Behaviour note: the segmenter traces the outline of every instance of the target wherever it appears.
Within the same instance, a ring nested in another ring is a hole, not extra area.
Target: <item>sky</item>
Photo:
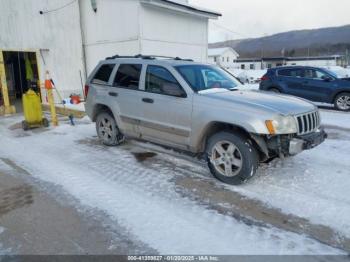
[[[251,37],[259,37],[287,31],[305,29],[312,29],[326,27],[338,26],[350,24],[350,0],[188,0],[191,4],[221,12],[223,16],[216,20],[210,21],[209,34],[209,41],[212,42]]]

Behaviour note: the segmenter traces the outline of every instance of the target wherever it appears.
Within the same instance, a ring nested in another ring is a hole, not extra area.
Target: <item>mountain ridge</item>
[[[245,39],[231,40],[209,44],[209,48],[224,47],[231,47],[239,53],[241,58],[264,57],[279,56],[283,55],[288,56],[315,56],[341,54],[348,54],[350,50],[350,24],[342,26],[314,29],[292,30],[294,31],[283,32],[258,38],[249,38]]]

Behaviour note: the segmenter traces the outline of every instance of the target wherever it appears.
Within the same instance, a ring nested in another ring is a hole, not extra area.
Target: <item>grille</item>
[[[297,121],[298,125],[298,134],[301,135],[307,134],[312,132],[318,129],[320,125],[320,118],[319,113],[320,112],[316,111],[315,112],[304,114],[296,116]]]

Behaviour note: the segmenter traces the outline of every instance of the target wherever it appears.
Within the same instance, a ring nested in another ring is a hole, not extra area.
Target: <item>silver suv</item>
[[[139,55],[134,57],[114,56],[100,62],[87,80],[85,89],[87,114],[96,124],[97,133],[103,144],[110,146],[119,145],[125,137],[136,138],[193,153],[206,158],[211,172],[217,179],[230,184],[241,184],[254,176],[260,162],[265,162],[277,157],[291,156],[316,146],[323,142],[327,135],[320,127],[320,116],[317,107],[307,101],[291,96],[254,91],[246,91],[239,81],[228,72],[218,67],[177,58],[163,58]]]

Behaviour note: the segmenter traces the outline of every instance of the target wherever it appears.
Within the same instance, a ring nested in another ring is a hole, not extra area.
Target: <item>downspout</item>
[[[141,3],[139,1],[138,6],[138,32],[139,50],[139,54],[143,54],[143,45],[142,47],[143,41],[142,43],[143,39],[143,30],[141,21],[142,19],[142,12],[143,12]]]
[[[86,59],[85,42],[85,37],[83,29],[82,13],[82,11],[81,0],[78,0],[79,21],[81,37],[82,56],[83,72],[84,70],[83,75],[85,79],[84,78],[85,82],[87,78],[87,70]]]

